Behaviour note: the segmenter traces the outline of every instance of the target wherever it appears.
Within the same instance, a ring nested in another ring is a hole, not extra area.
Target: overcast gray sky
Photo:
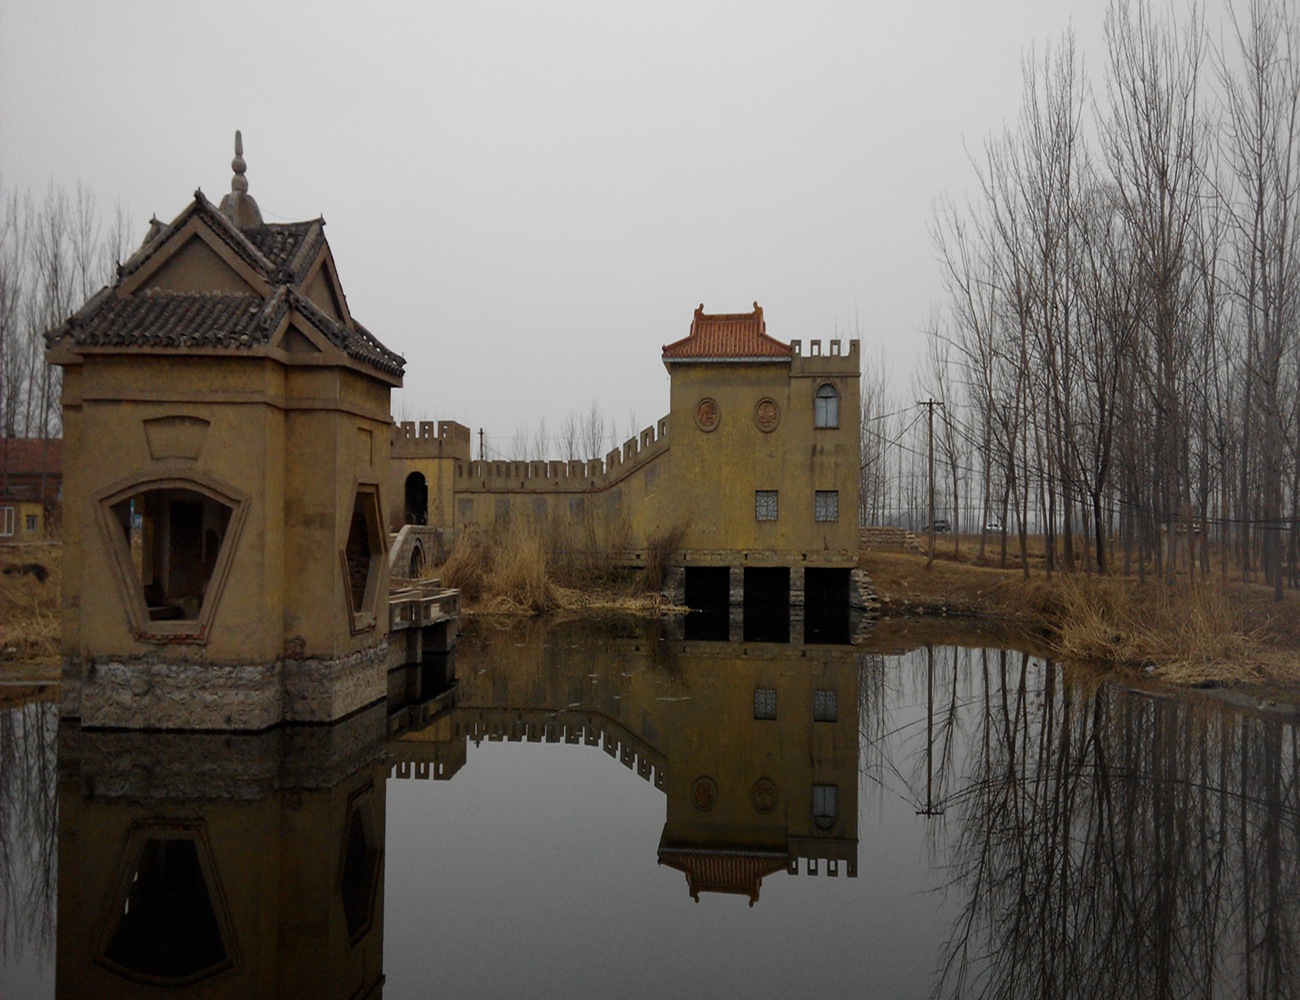
[[[200,187],[215,202],[229,189],[234,130],[242,128],[251,190],[268,222],[323,217],[353,314],[407,361],[406,389],[394,400],[394,412],[414,418],[451,418],[480,427],[503,449],[518,426],[545,418],[553,435],[565,412],[598,402],[623,437],[632,419],[645,426],[667,412],[668,386],[659,347],[686,334],[693,310],[741,311],[760,301],[774,337],[810,339],[859,330],[865,352],[886,352],[906,387],[925,322],[942,297],[928,230],[934,199],[946,190],[960,199],[974,179],[966,152],[1018,111],[1021,53],[1055,39],[1072,22],[1090,72],[1102,64],[1102,0],[914,0],[908,3],[519,2],[397,3],[0,0],[0,186],[41,191],[48,182],[89,185],[109,215],[115,199],[128,206],[140,232],[151,214],[170,220]]]

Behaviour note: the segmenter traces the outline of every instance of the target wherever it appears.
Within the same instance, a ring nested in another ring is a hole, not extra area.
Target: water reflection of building
[[[92,732],[65,725],[60,734],[57,994],[60,998],[168,996],[201,997],[379,997],[382,988],[385,789],[382,753],[386,714],[379,706],[330,727],[293,727],[256,735]]]
[[[666,793],[667,813],[658,853],[660,863],[684,872],[693,897],[704,891],[738,893],[756,902],[762,880],[776,871],[857,875],[858,660],[851,648],[732,643],[698,643],[584,634],[581,643],[567,640],[563,630],[538,630],[492,646],[490,658],[478,659],[482,648],[463,648],[455,708],[394,742],[396,776],[450,779],[466,761],[469,741],[500,740],[580,744],[599,747]],[[463,670],[465,658],[484,668]]]

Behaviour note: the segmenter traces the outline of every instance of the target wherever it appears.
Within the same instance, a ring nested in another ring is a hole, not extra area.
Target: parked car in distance
[[[1005,530],[1003,526],[999,520],[995,518],[990,518],[985,525],[986,532],[1000,533]]]
[[[946,519],[942,519],[936,518],[933,524],[933,531],[936,533],[947,533],[951,531],[950,522]],[[932,530],[928,524],[922,531],[928,533]]]

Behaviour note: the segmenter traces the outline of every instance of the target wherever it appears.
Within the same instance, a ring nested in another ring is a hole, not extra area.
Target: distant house
[[[61,520],[63,443],[61,439],[41,439],[0,437],[0,542],[45,540],[58,532]]]

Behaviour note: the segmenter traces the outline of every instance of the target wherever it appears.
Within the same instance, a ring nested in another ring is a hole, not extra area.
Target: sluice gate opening
[[[810,568],[805,571],[805,605],[803,639],[804,643],[845,644],[851,642],[851,570],[844,568]]]
[[[743,572],[744,590],[742,625],[743,641],[750,642],[790,643],[790,583],[791,573],[789,567],[746,567]]]

